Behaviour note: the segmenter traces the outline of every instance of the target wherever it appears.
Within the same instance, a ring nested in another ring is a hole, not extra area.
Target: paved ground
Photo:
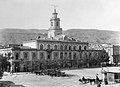
[[[76,76],[70,77],[58,77],[42,76],[38,76],[34,74],[30,73],[15,73],[12,75],[11,75],[7,73],[6,72],[1,80],[2,81],[11,81],[18,85],[23,85],[23,87],[97,87],[97,85],[83,84],[82,84],[78,81],[80,77],[81,78],[83,76],[88,77],[95,78],[96,74],[98,74],[100,79],[101,77],[102,79],[102,76],[100,72],[101,72],[101,69],[99,68],[96,68],[92,69],[81,69],[77,70],[79,69],[75,70],[65,70],[65,72],[69,74],[73,74]],[[102,84],[102,87],[120,87],[120,84],[112,84],[106,85]]]

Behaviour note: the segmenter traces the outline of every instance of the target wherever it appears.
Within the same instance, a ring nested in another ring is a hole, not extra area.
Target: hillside
[[[38,35],[39,36],[43,36],[43,37],[48,35],[46,35],[47,31],[45,29],[41,30],[35,29],[1,29],[0,32],[0,36],[1,34],[0,39],[0,44],[22,44],[24,40],[25,41],[28,41],[32,39],[36,39]]]
[[[63,34],[70,36],[68,37],[73,37],[79,40],[83,41],[87,41],[91,43],[114,43],[112,44],[117,43],[119,43],[119,36],[120,32],[112,31],[101,30],[93,29],[70,29],[62,32],[65,33]],[[42,30],[40,29],[41,30],[37,29],[0,29],[0,44],[22,44],[23,41],[27,41],[32,39],[36,39],[37,36],[47,36],[47,30],[43,29]]]
[[[79,40],[83,41],[87,41],[91,43],[96,43],[94,44],[98,43],[96,44],[100,43],[98,44],[105,43],[113,43],[111,44],[119,43],[120,38],[119,40],[120,32],[114,31],[101,30],[93,29],[71,29],[64,32],[64,33],[70,37],[73,37]]]

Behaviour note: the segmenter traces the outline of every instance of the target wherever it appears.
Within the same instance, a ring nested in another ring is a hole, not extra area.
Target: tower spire
[[[54,12],[52,14],[54,19],[56,19],[58,14],[56,11],[56,9],[57,5],[50,5],[54,7]]]
[[[56,7],[59,7],[56,5],[50,5],[54,7],[54,10],[56,10]]]

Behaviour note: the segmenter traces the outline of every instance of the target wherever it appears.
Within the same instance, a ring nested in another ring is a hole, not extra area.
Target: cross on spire
[[[50,5],[53,6],[54,9],[54,13],[56,13],[56,7],[59,7],[56,5]]]
[[[52,4],[54,5],[50,5],[54,7],[54,9],[57,9],[55,8],[59,6]]]

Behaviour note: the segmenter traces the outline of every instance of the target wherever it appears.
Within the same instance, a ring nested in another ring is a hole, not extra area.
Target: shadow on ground
[[[0,81],[0,87],[26,87],[22,85],[16,85],[14,82],[10,81]]]

